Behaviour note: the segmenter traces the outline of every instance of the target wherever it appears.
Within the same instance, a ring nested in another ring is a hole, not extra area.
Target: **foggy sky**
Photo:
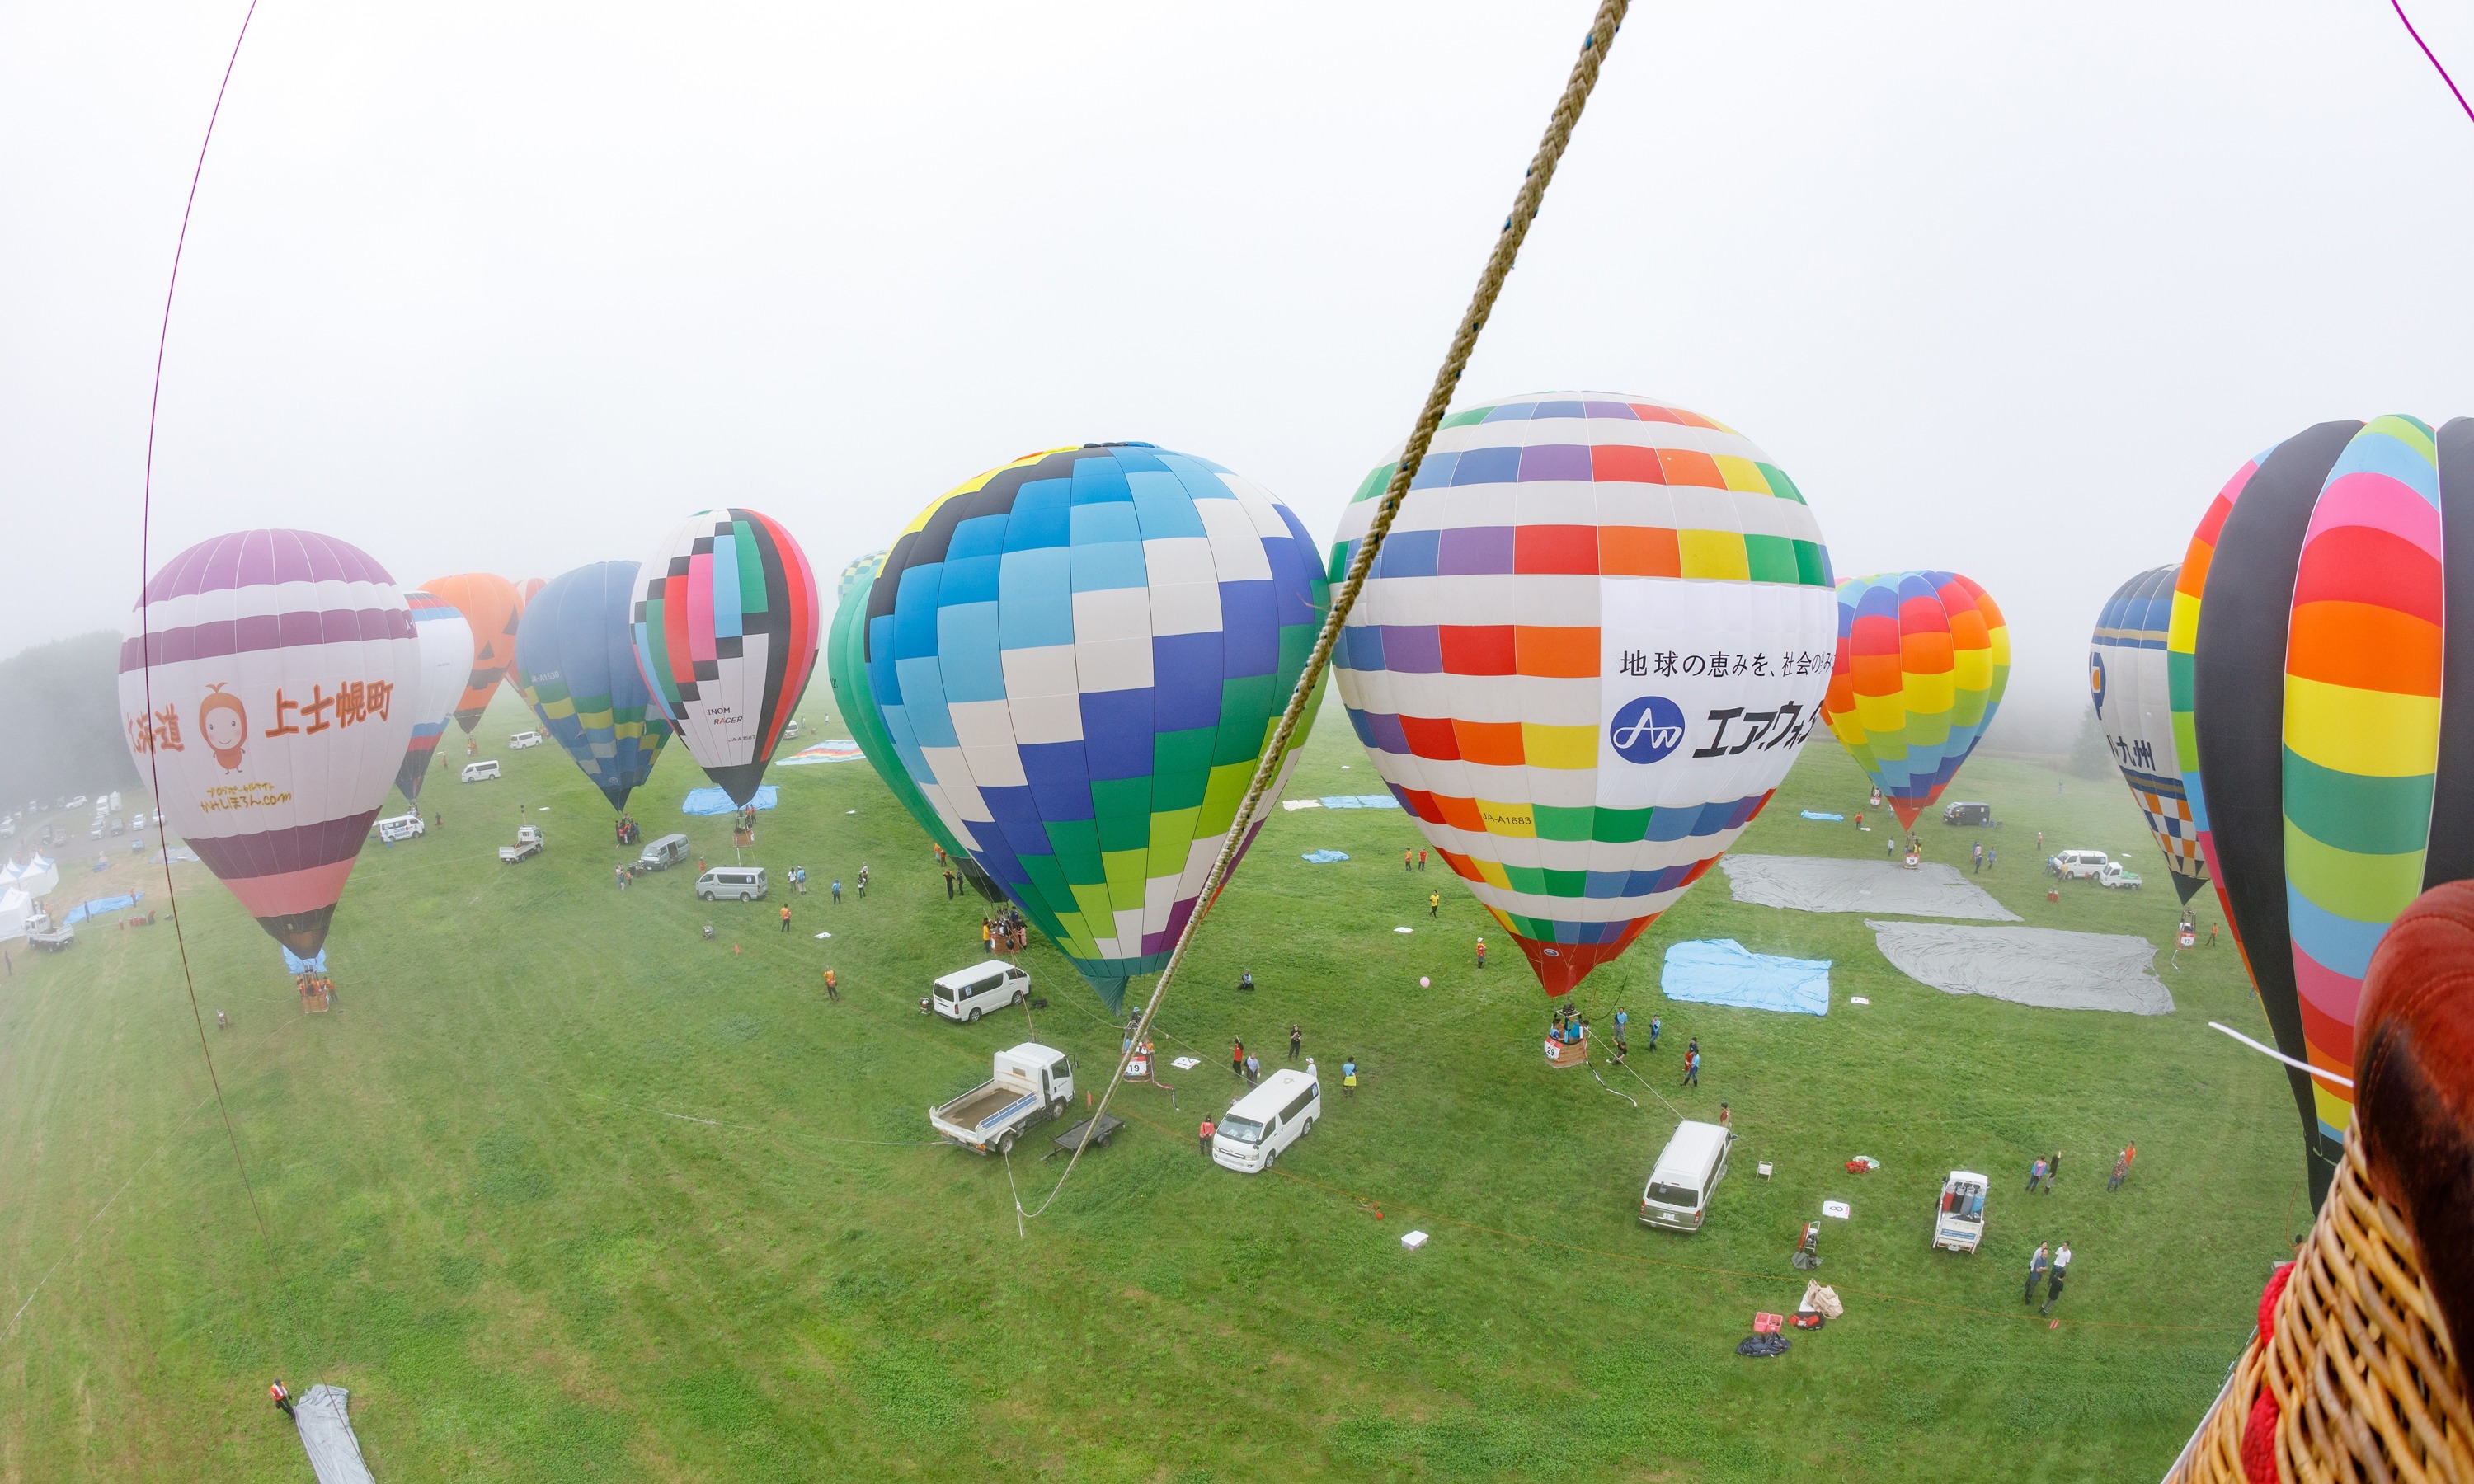
[[[783,518],[827,578],[966,476],[1037,447],[1130,437],[1210,457],[1273,489],[1324,538],[1354,485],[1405,434],[1586,27],[1588,0],[1483,5],[386,6],[263,0],[206,170],[174,321],[157,463],[154,558],[244,525],[307,525],[363,545],[406,586],[453,569],[538,577],[643,551],[688,511],[737,502]],[[1564,387],[1640,393],[1722,419],[1762,444],[1807,493],[1843,574],[1932,564],[1975,575],[2012,619],[2019,705],[2080,696],[2088,624],[2123,576],[2177,557],[2207,499],[2255,451],[2323,418],[2474,413],[2474,131],[2384,4],[1637,6],[1465,384],[1471,399]],[[0,652],[121,620],[139,579],[138,499],[155,338],[182,201],[240,3],[5,3],[0,23]],[[2416,17],[2442,57],[2474,73],[2474,8],[2425,0]]]

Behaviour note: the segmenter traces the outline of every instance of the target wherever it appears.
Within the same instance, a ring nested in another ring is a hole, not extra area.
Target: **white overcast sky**
[[[1214,458],[1281,493],[1317,534],[1411,419],[1588,21],[1588,0],[1467,4],[672,6],[262,1],[206,166],[173,323],[156,469],[156,559],[225,529],[301,524],[360,543],[405,583],[476,566],[520,578],[628,557],[693,508],[744,503],[785,519],[825,573],[887,540],[928,498],[982,468],[1042,445],[1134,437]],[[2020,701],[2077,695],[2088,623],[2122,577],[2175,558],[2216,486],[2258,448],[2326,417],[2474,412],[2474,130],[2382,2],[2048,5],[1642,2],[1634,12],[1467,378],[1472,397],[1566,386],[1633,391],[1709,413],[1758,441],[1808,493],[1842,574],[1932,564],[1977,576],[2012,616]],[[0,651],[120,621],[135,586],[149,381],[167,269],[198,141],[242,3],[0,0]],[[2474,74],[2474,0],[2420,0],[2416,18],[2442,58]]]

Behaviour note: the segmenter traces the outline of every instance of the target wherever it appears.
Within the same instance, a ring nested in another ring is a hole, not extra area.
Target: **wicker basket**
[[[2464,1380],[2439,1315],[2425,1288],[2415,1246],[2400,1213],[2371,1189],[2358,1143],[2348,1142],[2346,1159],[2273,1311],[2273,1341],[2264,1347],[2255,1337],[2167,1484],[2244,1484],[2243,1433],[2264,1388],[2277,1404],[2276,1478],[2288,1484],[2474,1484],[2474,1417],[2469,1416]]]

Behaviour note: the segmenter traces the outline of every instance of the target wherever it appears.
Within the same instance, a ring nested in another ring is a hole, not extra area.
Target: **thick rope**
[[[1278,776],[1299,722],[1323,677],[1332,649],[1443,417],[1597,80],[1605,58],[1628,10],[1629,0],[1602,0],[1585,41],[1402,454],[1320,631],[1315,645],[1197,899],[1197,907],[1181,932],[1135,1026],[1134,1043],[1139,1044],[1236,859],[1260,802]],[[1033,1217],[1045,1211],[1071,1176],[1125,1073],[1128,1058],[1122,1050],[1115,1071],[1074,1157]]]

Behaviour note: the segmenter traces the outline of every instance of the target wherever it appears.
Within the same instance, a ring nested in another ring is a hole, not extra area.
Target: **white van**
[[[500,778],[500,762],[496,759],[483,759],[467,763],[461,770],[461,782],[468,783]]]
[[[1687,1232],[1698,1231],[1706,1218],[1709,1201],[1727,1169],[1730,1137],[1726,1129],[1715,1124],[1686,1120],[1679,1126],[1656,1162],[1643,1192],[1639,1219],[1642,1224]]]
[[[992,959],[934,980],[931,996],[922,1001],[922,1007],[954,1021],[976,1021],[987,1011],[1020,1004],[1028,997],[1031,984],[1027,971],[1018,967]]]
[[[2048,873],[2067,879],[2095,879],[2111,862],[2105,852],[2094,850],[2062,850],[2049,858]]]
[[[710,902],[717,899],[757,900],[765,897],[769,889],[764,867],[727,866],[709,869],[697,880],[695,889],[698,898]]]
[[[1217,1123],[1211,1156],[1217,1164],[1245,1173],[1257,1173],[1269,1167],[1282,1151],[1312,1130],[1322,1112],[1320,1085],[1314,1074],[1286,1067],[1270,1074],[1260,1086],[1236,1102]]]
[[[539,746],[544,740],[543,734],[537,730],[523,730],[511,735],[508,744],[509,750],[523,750]]]
[[[689,837],[683,833],[671,833],[653,840],[645,846],[636,865],[642,870],[665,870],[686,859],[690,853]]]
[[[376,822],[376,831],[384,843],[393,844],[422,835],[425,832],[424,821],[416,812],[381,819]]]

